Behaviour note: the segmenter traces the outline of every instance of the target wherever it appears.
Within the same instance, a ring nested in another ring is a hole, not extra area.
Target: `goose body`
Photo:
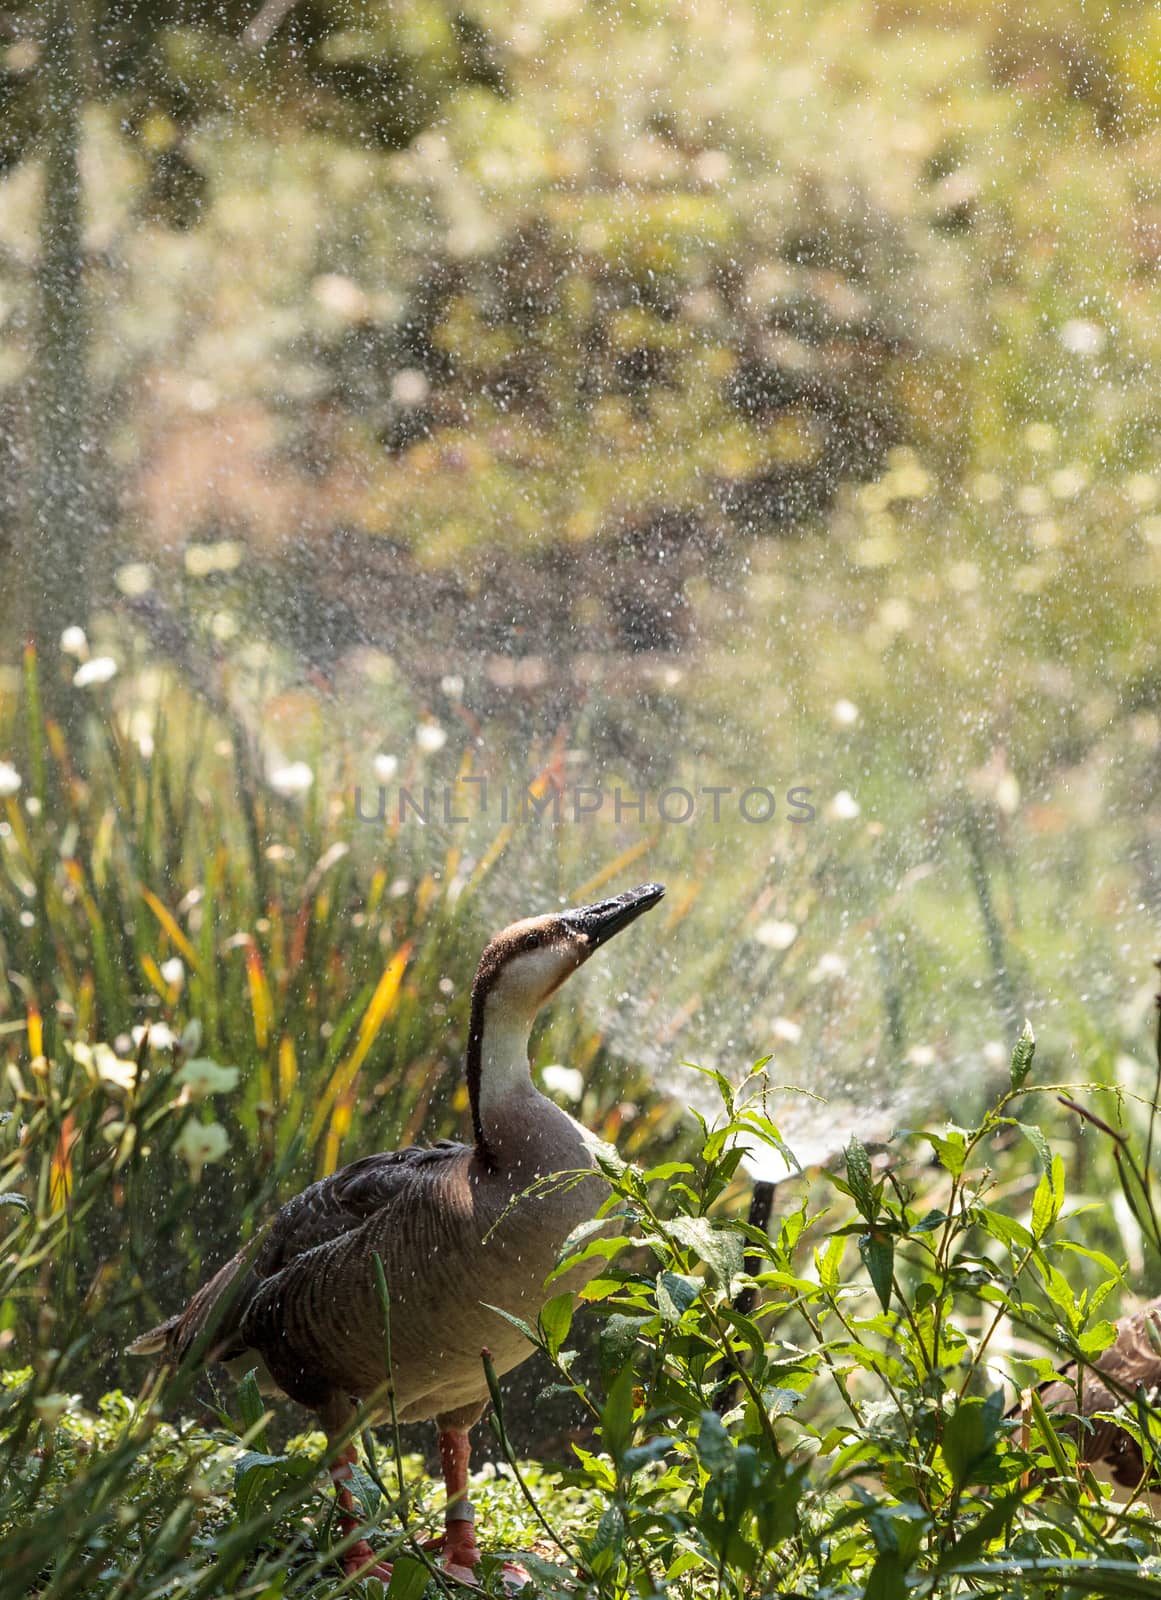
[[[570,1232],[595,1214],[608,1189],[594,1171],[593,1136],[534,1087],[528,1065],[531,1022],[544,1002],[596,948],[662,898],[662,886],[648,883],[611,900],[514,924],[486,946],[474,983],[466,1065],[475,1141],[373,1154],[310,1186],[281,1209],[260,1235],[205,1284],[182,1311],[134,1342],[130,1351],[180,1361],[195,1348],[241,1373],[257,1367],[260,1384],[315,1411],[332,1440],[349,1428],[357,1403],[383,1391],[387,1375],[386,1342],[374,1261],[381,1258],[389,1293],[392,1383],[397,1416],[405,1422],[434,1418],[438,1426],[449,1504],[447,1545],[450,1571],[472,1570],[478,1557],[467,1499],[467,1430],[485,1411],[489,1396],[480,1352],[487,1347],[498,1374],[517,1366],[532,1348],[494,1306],[534,1323],[545,1296],[544,1284]],[[360,1542],[346,1556],[347,1569],[386,1573]],[[354,1525],[354,1506],[344,1488],[346,1521]],[[341,1458],[336,1475],[349,1470],[353,1447]]]
[[[1114,1497],[1122,1500],[1138,1488],[1146,1471],[1141,1444],[1106,1416],[1143,1388],[1147,1404],[1156,1405],[1161,1394],[1161,1297],[1118,1321],[1116,1339],[1084,1373],[1080,1385],[1081,1414],[1084,1420],[1079,1441],[1079,1454],[1100,1481],[1112,1484]],[[1076,1411],[1075,1365],[1070,1364],[1058,1380],[1051,1381],[1040,1393],[1045,1410]],[[1145,1492],[1154,1510],[1161,1509],[1155,1484]]]

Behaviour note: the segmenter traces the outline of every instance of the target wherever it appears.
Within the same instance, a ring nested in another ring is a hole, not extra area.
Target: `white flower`
[[[83,628],[76,625],[65,627],[60,638],[60,647],[63,653],[74,656],[82,661],[88,652],[88,644],[87,637]]]
[[[851,701],[845,698],[841,698],[834,703],[832,710],[832,719],[836,726],[842,728],[853,726],[859,719],[860,713],[858,707]]]
[[[163,978],[167,985],[180,985],[184,982],[185,968],[182,958],[178,956],[174,956],[162,963],[159,969]]]
[[[15,794],[21,788],[22,778],[16,768],[6,761],[0,761],[0,798],[8,797]]]
[[[447,742],[447,733],[438,723],[428,722],[419,725],[416,731],[416,742],[422,752],[429,754],[434,754],[441,750]]]
[[[1018,781],[1012,773],[1006,773],[997,780],[995,791],[995,799],[998,809],[1006,815],[1014,815],[1019,808],[1020,796],[1020,789]]]
[[[117,664],[110,656],[99,656],[84,662],[74,675],[73,682],[76,687],[80,688],[107,683],[115,676],[118,670]]]
[[[270,783],[277,793],[287,797],[305,793],[311,788],[314,778],[312,770],[306,763],[299,761],[271,770],[269,777]]]
[[[134,1044],[139,1046],[147,1033],[150,1047],[157,1051],[171,1051],[178,1040],[170,1028],[165,1022],[155,1022],[147,1025],[141,1024],[132,1027],[131,1034]]]
[[[391,398],[397,404],[408,407],[414,407],[423,403],[428,397],[430,387],[428,379],[421,370],[414,368],[405,368],[398,371],[391,382]]]
[[[152,568],[144,562],[131,562],[119,568],[115,576],[116,583],[121,592],[131,597],[139,597],[149,592],[153,584]]]
[[[324,310],[345,321],[357,321],[367,317],[370,303],[365,292],[350,278],[335,272],[318,275],[312,282],[311,291],[316,303]]]
[[[197,543],[186,546],[183,558],[186,571],[190,576],[201,578],[217,573],[227,573],[236,570],[243,560],[245,552],[241,543],[235,540],[225,540],[212,543]]]
[[[1106,342],[1106,331],[1098,324],[1088,319],[1069,319],[1061,328],[1059,333],[1060,341],[1070,353],[1085,356],[1094,356],[1100,353]]]
[[[847,968],[845,960],[835,952],[826,952],[821,957],[810,975],[813,982],[818,982],[830,978],[837,978],[845,975]]]
[[[794,923],[786,921],[768,920],[759,925],[755,933],[756,940],[764,946],[777,950],[786,950],[793,944],[798,935],[798,928]]]
[[[773,1023],[772,1032],[775,1037],[787,1043],[796,1043],[800,1041],[802,1034],[801,1026],[789,1018],[779,1017]]]
[[[107,1043],[100,1042],[90,1047],[85,1041],[75,1041],[69,1047],[71,1054],[87,1073],[92,1081],[103,1085],[109,1089],[127,1093],[135,1087],[137,1079],[137,1065],[136,1060],[118,1056]]]
[[[399,765],[398,757],[384,753],[379,753],[373,759],[372,765],[375,776],[381,784],[388,784],[395,778]]]
[[[217,1121],[205,1125],[192,1117],[185,1125],[172,1148],[186,1161],[194,1182],[199,1181],[205,1164],[221,1160],[228,1150],[229,1140],[224,1128]]]
[[[557,1064],[551,1064],[544,1067],[541,1076],[545,1088],[560,1094],[574,1103],[579,1103],[582,1098],[584,1090],[584,1077],[579,1069]]]
[[[237,1086],[240,1074],[238,1068],[221,1065],[209,1058],[201,1057],[187,1061],[177,1075],[179,1081],[188,1087],[191,1097],[199,1100],[212,1093],[228,1093]]]
[[[443,693],[451,699],[456,700],[462,699],[465,686],[465,681],[461,674],[447,674],[441,678],[440,686]]]
[[[831,817],[838,820],[852,820],[859,816],[861,808],[849,791],[841,790],[834,797],[828,809]]]
[[[1025,443],[1030,450],[1039,453],[1045,453],[1053,450],[1058,442],[1058,432],[1051,424],[1044,422],[1035,422],[1028,425],[1024,434]]]

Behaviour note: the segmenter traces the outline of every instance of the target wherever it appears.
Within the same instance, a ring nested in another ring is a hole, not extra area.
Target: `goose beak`
[[[658,883],[646,883],[612,898],[561,913],[560,920],[567,928],[588,938],[590,950],[594,950],[659,902],[665,893],[665,887]]]

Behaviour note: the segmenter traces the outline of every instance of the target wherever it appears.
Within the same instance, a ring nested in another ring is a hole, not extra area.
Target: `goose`
[[[1161,1395],[1161,1296],[1118,1321],[1116,1339],[1082,1375],[1080,1387],[1080,1423],[1079,1455],[1099,1480],[1111,1485],[1114,1500],[1125,1500],[1134,1494],[1145,1475],[1146,1463],[1140,1442],[1102,1414],[1114,1411],[1128,1397],[1143,1391],[1146,1404],[1155,1408]],[[1062,1413],[1077,1412],[1076,1363],[1070,1363],[1039,1392],[1045,1411]],[[1154,1479],[1146,1488],[1145,1498],[1156,1516],[1161,1509],[1160,1487]],[[1078,1424],[1074,1422],[1066,1425],[1071,1432]]]
[[[545,1298],[544,1284],[569,1233],[595,1215],[608,1189],[595,1171],[594,1136],[533,1086],[528,1043],[535,1016],[552,994],[601,946],[661,900],[665,887],[649,882],[598,903],[527,918],[506,928],[484,948],[472,989],[465,1071],[474,1139],[372,1154],[311,1185],[281,1208],[260,1234],[201,1287],[184,1309],[129,1345],[134,1354],[221,1362],[240,1376],[253,1369],[264,1392],[286,1396],[314,1412],[325,1432],[344,1538],[361,1523],[348,1481],[358,1454],[349,1436],[361,1399],[383,1394],[388,1375],[376,1255],[388,1284],[392,1394],[399,1422],[435,1421],[447,1502],[441,1555],[448,1575],[470,1582],[480,1559],[468,1491],[469,1431],[486,1411],[490,1395],[480,1352],[489,1349],[497,1375],[513,1369],[533,1347],[493,1306],[533,1323]],[[341,1556],[345,1573],[389,1579],[391,1569],[359,1538]],[[565,1280],[564,1288],[579,1288],[594,1267]],[[574,1175],[555,1184],[539,1182],[555,1174]]]

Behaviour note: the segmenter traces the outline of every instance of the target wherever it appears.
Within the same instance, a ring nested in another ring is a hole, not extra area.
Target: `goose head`
[[[473,985],[466,1072],[477,1149],[486,1167],[493,1171],[511,1105],[533,1092],[528,1063],[529,1034],[537,1012],[573,972],[607,941],[660,901],[665,889],[658,883],[646,883],[607,900],[517,921],[491,940],[484,950]]]
[[[528,1024],[557,989],[607,941],[660,901],[665,891],[659,883],[647,883],[616,896],[584,906],[524,919],[509,926],[489,942],[483,953],[473,988],[473,998],[484,1014],[526,1019]]]

